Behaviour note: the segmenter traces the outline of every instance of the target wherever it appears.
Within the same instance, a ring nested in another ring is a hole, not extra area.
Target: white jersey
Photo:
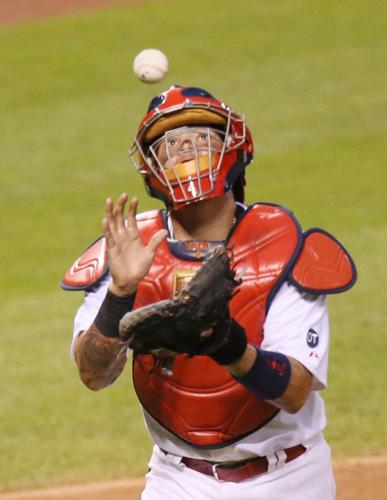
[[[173,454],[216,461],[235,461],[254,456],[268,455],[279,449],[288,448],[301,443],[308,447],[319,437],[326,423],[324,403],[318,391],[326,387],[327,378],[329,336],[329,325],[325,295],[316,297],[300,293],[291,285],[284,283],[279,290],[271,304],[264,325],[264,336],[261,348],[266,350],[280,352],[294,358],[304,365],[313,375],[313,385],[311,393],[301,410],[295,414],[290,414],[282,410],[265,426],[237,442],[222,448],[210,450],[204,450],[192,447],[167,430],[158,423],[143,409],[145,423],[155,443],[161,448]],[[88,328],[93,321],[105,296],[107,287],[111,278],[107,277],[96,287],[85,294],[85,301],[76,314],[74,325],[73,345],[79,333]]]

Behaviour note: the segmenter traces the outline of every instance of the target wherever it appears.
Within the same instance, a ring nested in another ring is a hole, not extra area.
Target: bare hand
[[[166,238],[167,232],[165,229],[160,230],[153,235],[148,244],[145,246],[139,235],[136,219],[136,214],[138,203],[137,196],[130,201],[127,219],[124,215],[125,205],[128,199],[128,194],[122,194],[119,198],[115,206],[111,198],[107,199],[105,207],[105,216],[103,220],[103,229],[107,244],[110,271],[113,280],[109,287],[112,293],[119,296],[123,296],[135,293],[139,282],[144,278],[149,271],[157,250],[162,241]]]

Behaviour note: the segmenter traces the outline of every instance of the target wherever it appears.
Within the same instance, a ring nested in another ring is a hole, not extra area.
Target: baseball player
[[[72,348],[82,381],[92,390],[99,390],[113,383],[123,370],[129,355],[128,342],[120,336],[119,321],[129,312],[175,296],[201,267],[203,260],[214,247],[222,245],[232,248],[232,268],[243,281],[229,303],[230,320],[220,326],[224,340],[213,353],[189,356],[167,344],[132,356],[134,387],[143,410],[146,426],[155,442],[142,500],[226,499],[328,500],[336,497],[330,450],[322,434],[326,421],[323,401],[319,393],[327,384],[329,331],[326,295],[348,290],[356,281],[356,270],[351,258],[339,242],[321,228],[303,231],[291,211],[271,203],[244,204],[245,169],[253,159],[253,140],[242,116],[201,88],[173,86],[152,100],[137,132],[130,155],[145,184],[148,194],[163,201],[166,209],[137,214],[138,199],[121,195],[117,202],[107,199],[103,224],[104,236],[91,245],[66,273],[62,285],[67,290],[85,290],[85,299],[75,318]],[[209,328],[202,336],[211,336],[214,330]]]

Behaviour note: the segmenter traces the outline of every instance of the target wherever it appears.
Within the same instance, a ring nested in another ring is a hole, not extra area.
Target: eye
[[[175,146],[176,144],[176,140],[174,139],[169,139],[167,142],[168,146]]]
[[[195,138],[195,141],[199,143],[207,143],[208,141],[208,134],[204,132],[202,133],[198,133]]]

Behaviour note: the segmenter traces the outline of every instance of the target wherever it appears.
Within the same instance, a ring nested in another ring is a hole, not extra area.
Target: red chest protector
[[[251,343],[261,345],[263,338],[263,326],[270,303],[281,284],[286,279],[302,290],[311,293],[336,293],[350,288],[355,283],[356,273],[353,262],[343,247],[329,234],[317,228],[302,234],[298,224],[290,212],[278,206],[266,204],[258,204],[249,209],[237,226],[226,244],[233,247],[233,264],[238,275],[244,269],[242,286],[230,303],[231,316],[243,326]],[[189,357],[180,354],[174,358],[172,375],[165,374],[160,366],[155,369],[154,358],[148,354],[134,357],[133,366],[134,386],[139,399],[145,410],[163,426],[193,446],[213,448],[225,446],[253,432],[263,426],[276,415],[278,409],[269,403],[258,398],[234,380],[226,369],[206,356]],[[159,248],[150,271],[140,284],[136,295],[135,308],[171,297],[179,277],[191,273],[200,267],[201,261],[182,259],[166,241]],[[67,289],[77,290],[86,288],[106,273],[106,262],[102,264],[99,257],[105,242],[101,239],[88,249],[66,273],[62,286]],[[137,216],[142,239],[146,244],[154,232],[163,227],[161,212],[153,211]],[[199,252],[206,244],[190,242]]]
[[[225,445],[261,427],[279,411],[276,407],[256,397],[234,380],[226,369],[217,364],[207,356],[198,356],[191,358],[181,355],[174,357],[172,376],[165,375],[160,367],[152,372],[154,361],[152,357],[143,355],[135,358],[133,365],[134,385],[141,404],[159,423],[192,445],[213,447]],[[231,316],[243,326],[251,342],[259,346],[263,338],[263,327],[269,295],[280,278],[287,270],[290,263],[299,250],[300,232],[292,216],[284,210],[268,205],[258,205],[251,209],[239,224],[229,241],[229,245],[233,247],[233,264],[238,274],[244,268],[243,284],[230,303]],[[185,270],[197,269],[202,263],[183,260],[173,255],[166,241],[160,248],[150,271],[139,287],[134,308],[171,297],[174,292],[174,285],[179,275],[184,275]],[[146,242],[156,230],[162,227],[162,221],[157,213],[140,223],[142,237]]]

